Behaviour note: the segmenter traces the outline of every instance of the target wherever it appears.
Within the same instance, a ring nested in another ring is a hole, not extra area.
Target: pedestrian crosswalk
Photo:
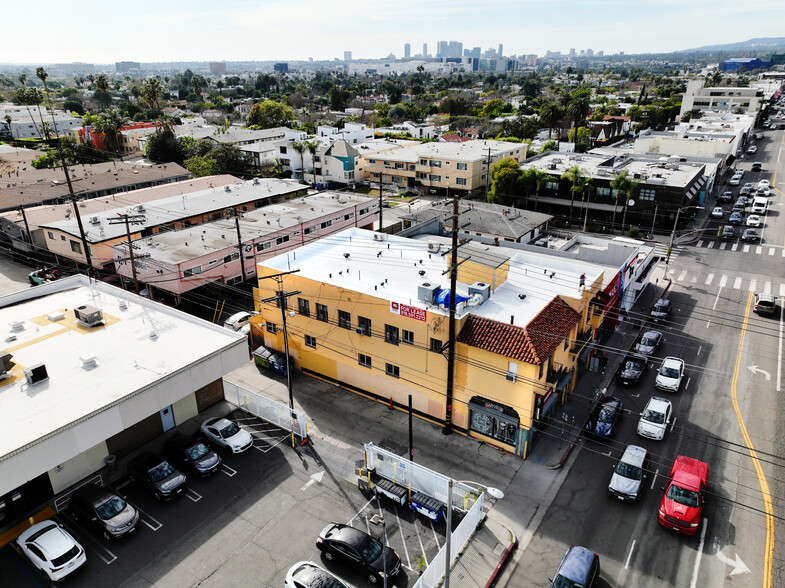
[[[684,284],[699,284],[708,287],[725,288],[745,291],[762,292],[776,296],[785,297],[785,283],[776,283],[770,280],[763,280],[751,278],[745,278],[714,273],[703,274],[698,272],[691,272],[687,270],[672,269],[668,272],[669,276],[674,282]]]
[[[657,257],[664,259],[667,257],[668,243],[654,243],[654,252]],[[670,259],[672,261],[684,250],[684,246],[674,246],[672,249]]]
[[[704,240],[699,240],[695,246],[700,248],[731,251],[745,253],[752,253],[756,255],[778,256],[785,258],[785,248],[776,246],[766,245],[759,245],[747,243],[726,241]]]

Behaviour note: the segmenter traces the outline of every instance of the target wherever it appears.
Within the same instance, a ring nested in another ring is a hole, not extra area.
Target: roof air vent
[[[83,369],[91,369],[97,366],[97,356],[80,356],[79,358],[82,364]]]

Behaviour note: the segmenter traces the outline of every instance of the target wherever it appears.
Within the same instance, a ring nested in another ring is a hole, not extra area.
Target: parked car
[[[600,562],[599,555],[584,547],[573,544],[566,553],[558,568],[554,577],[551,581],[551,588],[591,588],[595,586],[600,576]]]
[[[625,355],[622,359],[617,374],[618,381],[625,385],[635,385],[639,383],[648,366],[646,357],[642,355]]]
[[[737,186],[740,185],[741,181],[741,176],[733,175],[729,181],[729,185],[733,186]]]
[[[755,214],[751,214],[746,220],[745,224],[749,227],[759,227],[761,223],[761,219],[759,215]]]
[[[149,452],[143,452],[131,461],[128,467],[129,474],[132,480],[153,492],[157,500],[165,500],[172,499],[179,495],[185,490],[187,483],[187,477],[176,469],[164,459]]]
[[[615,427],[622,417],[623,411],[623,404],[620,399],[613,397],[603,397],[598,402],[592,411],[586,424],[586,430],[591,434],[600,437],[610,437],[613,433]]]
[[[384,581],[385,576],[389,578],[397,575],[400,571],[401,561],[397,553],[367,533],[347,525],[336,523],[331,523],[324,528],[315,543],[327,561],[340,560],[364,571],[369,581],[374,584]]]
[[[744,209],[749,203],[749,199],[745,196],[741,195],[737,198],[736,203],[741,205]]]
[[[770,196],[770,187],[768,186],[764,186],[757,188],[757,189],[755,193],[756,196],[761,196],[766,197]]]
[[[760,172],[762,169],[762,162],[757,161],[752,164],[751,171],[754,172]]]
[[[235,331],[240,331],[244,327],[249,324],[250,319],[257,313],[242,311],[232,315],[224,321],[224,328]]]
[[[730,239],[735,237],[735,228],[730,225],[725,225],[720,228],[718,232],[720,238],[725,239]]]
[[[741,237],[742,241],[750,242],[759,241],[759,233],[754,229],[748,228],[743,231]]]
[[[52,582],[58,582],[86,563],[86,554],[81,545],[59,524],[51,520],[47,520],[33,525],[24,531],[16,540],[17,545],[33,566],[47,576]]]
[[[720,194],[720,195],[718,199],[719,202],[729,202],[733,200],[733,192],[729,191],[725,191]]]
[[[287,573],[284,583],[284,588],[351,588],[350,586],[326,570],[314,563],[309,561],[301,561],[291,566]]]
[[[737,201],[733,206],[731,210],[731,214],[736,213],[743,214],[743,213],[745,209],[745,204]]]
[[[724,214],[724,209],[721,207],[714,207],[711,213],[711,217],[720,219],[723,218]]]
[[[647,478],[646,473],[648,461],[646,449],[635,445],[628,445],[619,461],[614,468],[611,480],[608,486],[608,492],[610,496],[625,501],[639,501],[641,494],[643,480]]]
[[[85,484],[73,493],[67,504],[72,517],[78,521],[82,521],[98,529],[106,540],[123,537],[134,532],[139,519],[139,512],[123,498],[108,488],[93,484]]]
[[[743,196],[746,196],[750,194],[755,188],[753,184],[751,183],[745,183],[741,188],[739,194]]]
[[[770,180],[766,179],[760,179],[758,183],[758,189],[765,187],[766,188],[770,188]]]
[[[741,212],[739,211],[735,211],[730,214],[728,218],[728,222],[732,224],[741,224],[743,221],[743,216]]]
[[[754,145],[750,145],[747,149],[747,153],[749,154],[753,154],[757,152],[757,147]]]
[[[676,393],[679,389],[684,374],[685,366],[683,359],[674,357],[666,357],[663,361],[655,379],[655,388]]]
[[[235,423],[228,419],[220,417],[213,417],[204,421],[201,426],[201,432],[206,436],[208,440],[233,453],[240,453],[250,449],[253,445],[253,437],[249,432],[241,428]]]
[[[704,497],[708,480],[709,468],[708,464],[699,460],[678,454],[675,460],[669,475],[669,483],[660,503],[658,518],[659,523],[669,529],[688,535],[696,535],[700,523],[705,499]]]
[[[754,137],[756,140],[760,140],[764,138],[764,134],[761,132],[756,132],[755,134],[754,132]]]
[[[650,355],[654,353],[661,342],[663,335],[661,332],[654,330],[650,330],[643,333],[639,342],[635,348],[637,352],[646,355]]]
[[[655,302],[651,308],[650,313],[650,317],[656,321],[665,319],[670,315],[672,306],[670,300],[661,298]]]
[[[766,315],[774,314],[776,307],[776,298],[770,294],[759,292],[755,294],[754,308],[753,309],[757,314]]]
[[[655,396],[648,401],[640,417],[637,429],[637,434],[641,436],[655,440],[662,440],[666,430],[671,421],[672,411],[672,404],[669,400]]]
[[[219,471],[221,463],[221,457],[204,443],[197,439],[178,432],[164,443],[164,451],[174,464],[178,465],[182,464],[186,466],[199,476],[209,476]]]

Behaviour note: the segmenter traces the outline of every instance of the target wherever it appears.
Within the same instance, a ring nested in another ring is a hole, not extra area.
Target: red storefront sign
[[[414,307],[394,302],[390,302],[390,308],[391,312],[409,318],[411,318],[425,322],[426,320],[426,310],[421,308]]]

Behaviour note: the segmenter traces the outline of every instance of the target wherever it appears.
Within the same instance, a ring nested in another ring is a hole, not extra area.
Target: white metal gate
[[[307,434],[306,416],[304,412],[295,410],[290,412],[289,406],[223,380],[224,397],[226,401],[288,432],[292,432],[301,438],[305,438]]]

